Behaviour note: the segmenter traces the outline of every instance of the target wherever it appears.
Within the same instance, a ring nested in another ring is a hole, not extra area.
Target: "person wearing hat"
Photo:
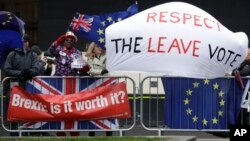
[[[81,51],[80,51],[74,47],[77,41],[77,38],[73,32],[69,31],[67,31],[66,34],[60,36],[57,40],[53,42],[49,49],[50,53],[55,57],[55,63],[56,67],[55,76],[78,76],[84,74],[88,74],[87,72],[89,71],[89,67],[86,61],[83,59]],[[78,136],[80,135],[79,132],[70,132],[70,135],[73,136]],[[66,133],[64,132],[57,132],[57,136],[66,136]]]
[[[89,72],[89,67],[86,61],[83,59],[81,51],[80,51],[74,47],[77,41],[77,38],[73,32],[69,31],[67,31],[66,34],[60,36],[57,40],[53,42],[49,49],[50,52],[55,58],[56,69],[55,74],[57,76],[75,76],[83,74],[87,74],[88,70]]]

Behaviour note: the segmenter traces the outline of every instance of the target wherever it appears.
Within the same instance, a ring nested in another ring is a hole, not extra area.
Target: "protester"
[[[93,76],[103,75],[109,72],[107,70],[106,67],[106,54],[105,50],[104,50],[99,46],[95,43],[93,42],[91,42],[89,46],[85,55],[87,57],[87,61],[90,66],[90,69],[89,73],[92,77]]]
[[[42,58],[42,52],[40,48],[38,47],[40,46],[34,45],[31,47],[32,51],[36,53],[38,58],[38,63],[40,67],[39,71],[39,75],[50,76],[52,72],[52,62],[47,60],[47,58],[45,57]]]
[[[56,68],[55,75],[58,76],[76,76],[80,75],[85,74],[89,71],[89,67],[85,60],[83,59],[82,54],[80,51],[75,48],[75,45],[77,41],[77,38],[73,32],[69,31],[65,34],[60,36],[57,40],[53,42],[49,49],[51,55],[55,56],[55,60]],[[79,136],[79,133],[77,132],[70,132],[70,135],[73,136]],[[66,133],[62,132],[59,132],[58,131],[57,136],[66,136]]]
[[[241,64],[238,69],[234,70],[232,75],[235,75],[236,76],[237,71],[238,73],[238,77],[245,76],[250,76],[250,49],[248,49],[248,56],[246,58]],[[238,119],[238,123],[241,124],[246,124],[250,125],[250,114],[246,108],[241,108],[241,109]],[[241,78],[236,79],[239,81],[241,80],[240,85],[243,85],[243,89],[244,87],[243,82]],[[249,99],[249,98],[246,94],[246,97],[241,100]]]
[[[18,77],[22,80],[26,80],[25,81],[30,79],[34,76],[38,75],[39,68],[38,63],[37,54],[33,52],[32,51],[29,47],[27,41],[28,43],[28,37],[27,39],[24,35],[24,48],[22,49],[17,48],[13,51],[8,54],[4,67],[4,69],[6,77],[10,76],[13,77]]]
[[[25,88],[25,81],[32,79],[32,77],[37,76],[39,73],[39,68],[37,56],[29,47],[28,43],[27,43],[29,40],[27,35],[25,36],[24,37],[24,42],[23,47],[22,49],[18,48],[17,48],[9,53],[5,62],[4,69],[5,77],[15,77],[19,78],[19,86],[22,86],[20,87]],[[9,84],[6,85],[8,86],[4,86],[4,94],[6,95],[5,102],[6,107],[7,107],[4,115],[7,115],[8,104],[9,100],[10,88]],[[19,125],[15,122],[16,123],[11,123],[10,125],[12,129],[17,129],[17,125]],[[11,132],[10,135],[13,136],[18,136],[18,132]]]
[[[106,54],[105,50],[104,50],[94,42],[91,42],[87,48],[87,51],[85,55],[87,57],[87,61],[90,67],[89,75],[90,74],[92,76],[98,76],[103,75],[109,72],[107,71],[106,66]],[[112,132],[111,131],[107,131],[106,134],[106,136],[112,136]],[[95,136],[95,132],[89,132],[89,136]]]
[[[77,38],[73,32],[69,31],[64,35],[62,35],[54,42],[53,43],[49,49],[51,54],[56,57],[55,61],[56,67],[55,75],[58,76],[76,76],[82,74],[80,73],[85,73],[89,71],[89,67],[85,60],[83,59],[82,54],[79,50],[75,48],[75,43],[77,42]]]

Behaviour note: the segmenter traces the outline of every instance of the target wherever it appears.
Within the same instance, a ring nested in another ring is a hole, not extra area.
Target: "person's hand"
[[[64,35],[62,35],[58,38],[57,39],[54,43],[57,45],[59,45],[63,43],[64,43],[65,39],[66,41],[66,36]]]
[[[108,73],[108,70],[107,69],[103,69],[101,72],[101,75]]]
[[[45,57],[41,58],[40,60],[46,63],[47,62],[47,58]]]

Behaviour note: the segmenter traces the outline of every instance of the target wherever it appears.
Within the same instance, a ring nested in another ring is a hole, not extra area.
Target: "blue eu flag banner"
[[[25,23],[23,21],[13,14],[7,11],[0,11],[0,67],[1,69],[8,54],[8,53],[16,48],[22,48],[23,46],[22,35],[23,30],[24,32],[24,27]]]
[[[170,128],[181,129],[229,129],[229,125],[237,123],[237,119],[240,109],[241,99],[243,91],[236,83],[235,79],[231,78],[204,79],[183,78],[162,78],[162,80],[166,95],[165,104],[165,125]]]
[[[25,23],[22,21],[24,20],[22,20],[15,15],[10,12],[6,11],[0,11],[0,30],[6,29],[11,30],[17,31],[17,32],[21,33],[23,32]]]
[[[127,10],[128,11],[122,11],[111,13],[104,14],[98,15],[94,15],[90,16],[85,14],[81,14],[77,12],[74,16],[73,19],[70,24],[69,29],[77,32],[84,37],[98,44],[102,47],[106,46],[105,45],[105,29],[110,25],[114,23],[118,22],[135,14],[138,13],[138,8],[136,4],[132,4]]]

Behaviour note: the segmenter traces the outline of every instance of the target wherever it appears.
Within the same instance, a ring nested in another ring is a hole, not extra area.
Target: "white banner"
[[[247,56],[248,44],[248,38],[246,34],[242,32],[234,33],[225,27],[211,15],[201,9],[189,4],[181,2],[171,2],[156,6],[141,12],[127,19],[109,26],[106,30],[107,67],[110,72],[124,71],[147,72],[162,73],[168,75],[189,77],[198,78],[214,78],[223,76],[240,65]]]

